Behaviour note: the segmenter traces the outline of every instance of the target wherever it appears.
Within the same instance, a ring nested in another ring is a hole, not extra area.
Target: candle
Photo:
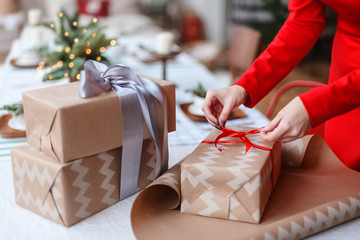
[[[29,29],[29,39],[32,44],[40,44],[42,43],[44,39],[44,35],[42,27],[38,26],[34,26]]]
[[[171,53],[171,48],[175,40],[174,35],[172,32],[161,32],[156,35],[156,52],[159,54],[165,55]]]
[[[42,14],[40,9],[34,8],[35,9],[30,9],[28,12],[28,24],[31,25],[39,25],[41,22],[42,18]]]

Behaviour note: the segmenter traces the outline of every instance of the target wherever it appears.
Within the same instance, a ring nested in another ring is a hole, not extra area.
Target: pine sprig
[[[24,113],[23,105],[21,103],[17,103],[15,104],[9,105],[5,105],[2,107],[0,107],[0,110],[5,110],[10,112],[14,112],[14,115],[17,116],[23,113]]]
[[[104,27],[99,25],[96,18],[95,18],[85,26],[79,26],[79,16],[77,12],[72,16],[71,16],[63,10],[61,10],[58,15],[58,26],[55,26],[55,23],[47,23],[44,25],[53,30],[56,36],[56,43],[62,47],[57,51],[46,52],[43,54],[48,63],[52,65],[52,70],[43,75],[43,81],[55,80],[67,77],[74,79],[79,79],[81,71],[86,60],[96,60],[108,64],[108,60],[103,55],[104,52],[109,45],[115,45],[117,40],[111,39],[107,39],[104,33],[103,34]]]

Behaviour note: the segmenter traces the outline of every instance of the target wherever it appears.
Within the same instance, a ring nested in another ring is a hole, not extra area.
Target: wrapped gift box
[[[15,200],[17,204],[62,225],[69,226],[119,201],[120,183],[121,147],[95,155],[75,160],[64,164],[47,156],[28,144],[11,149],[12,167],[14,180],[15,196]],[[138,183],[138,190],[142,189],[150,183],[153,178],[155,161],[156,156],[155,151],[155,143],[151,140],[144,140]]]
[[[63,85],[30,91],[23,93],[23,103],[25,111],[26,127],[28,142],[37,149],[43,152],[49,156],[62,162],[67,162],[78,158],[95,154],[122,146],[122,123],[121,110],[119,98],[114,91],[109,91],[98,96],[89,98],[83,99],[78,96],[79,83],[72,83]],[[167,101],[168,132],[175,131],[175,85],[168,81],[153,79],[165,90]],[[160,103],[155,100],[155,109],[157,117],[157,123],[159,134],[162,134],[163,124],[163,111]],[[144,132],[143,139],[147,139],[151,137],[150,133],[145,123],[143,125]]]
[[[255,223],[259,223],[267,203],[281,170],[281,143],[264,142],[259,134],[251,134],[246,137],[253,143],[272,149],[271,152],[269,151],[253,147],[245,154],[245,143],[225,143],[221,144],[222,151],[218,150],[213,143],[201,143],[184,161],[181,165],[181,194],[182,198],[181,207],[181,212],[205,216]],[[205,140],[215,140],[221,131],[213,129]],[[239,131],[246,132],[254,129],[252,128],[238,127],[233,129]],[[228,140],[234,140],[233,137]]]

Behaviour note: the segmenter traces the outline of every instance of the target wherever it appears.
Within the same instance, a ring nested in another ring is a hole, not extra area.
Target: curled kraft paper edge
[[[179,207],[181,199],[180,192],[180,166],[182,161],[175,165],[140,193],[133,205],[131,212],[131,223],[135,236],[139,239],[216,239],[223,237],[230,239],[299,239],[316,233],[354,218],[360,215],[360,187],[355,183],[360,181],[360,173],[345,167],[330,149],[322,138],[315,135],[302,138],[293,142],[283,144],[283,170],[280,182],[276,186],[260,224],[244,223],[179,213]],[[344,188],[338,188],[330,189],[331,186],[338,182],[344,184]],[[310,194],[316,194],[314,198],[307,196]],[[336,175],[339,179],[335,179],[332,175]],[[318,192],[324,189],[324,193]],[[334,209],[331,213],[329,209]]]

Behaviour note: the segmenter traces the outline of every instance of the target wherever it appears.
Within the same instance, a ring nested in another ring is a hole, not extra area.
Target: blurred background
[[[56,22],[60,9],[64,9],[67,13],[71,14],[78,11],[80,15],[79,23],[88,21],[96,17],[100,25],[105,26],[105,33],[110,38],[116,38],[121,46],[121,37],[136,36],[142,36],[153,37],[161,31],[170,31],[175,37],[175,41],[181,50],[203,65],[214,74],[220,86],[229,86],[250,66],[252,62],[268,45],[281,27],[288,14],[287,8],[288,0],[147,0],[22,0],[0,0],[0,63],[3,64],[15,39],[30,41],[24,32],[32,20],[28,12],[34,9],[41,11],[41,22]],[[287,83],[296,80],[309,80],[327,83],[332,41],[336,28],[336,15],[331,9],[327,9],[327,25],[318,42],[297,68],[262,101],[256,106],[264,114],[276,90]],[[305,87],[299,87],[286,92],[277,105],[272,115],[298,94],[308,89]],[[50,32],[45,38],[51,39]]]

